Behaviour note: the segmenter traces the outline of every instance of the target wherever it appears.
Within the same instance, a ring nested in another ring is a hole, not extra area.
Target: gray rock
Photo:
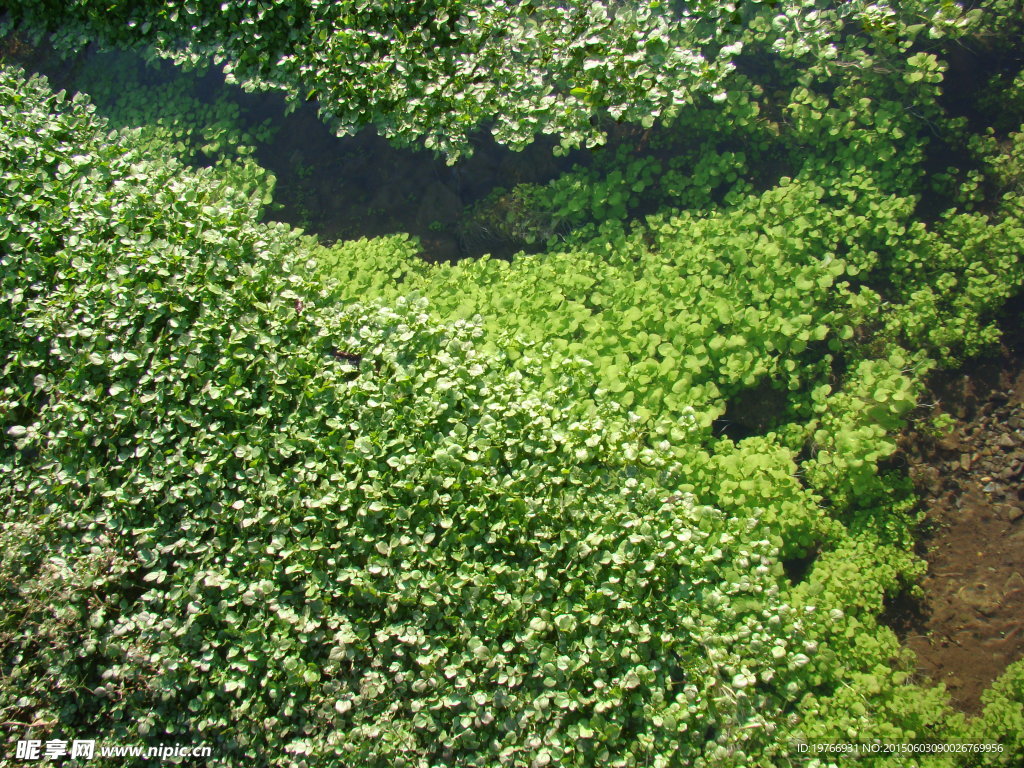
[[[1009,576],[1003,587],[1003,591],[1004,595],[1008,593],[1020,590],[1024,590],[1024,577],[1019,572],[1015,572]]]
[[[1008,433],[1005,433],[1000,436],[996,442],[997,445],[1005,449],[1011,449],[1015,448],[1017,444],[1017,440],[1015,440],[1014,436]]]

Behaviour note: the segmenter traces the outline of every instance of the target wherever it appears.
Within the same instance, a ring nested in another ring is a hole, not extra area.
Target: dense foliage
[[[992,686],[976,719],[952,711],[943,690],[914,680],[914,660],[879,618],[887,599],[913,587],[924,565],[913,553],[918,512],[910,483],[890,461],[929,370],[974,356],[998,338],[997,310],[1024,281],[1024,69],[995,71],[977,97],[990,111],[970,125],[943,104],[943,40],[952,35],[1002,51],[1020,43],[1009,3],[988,1],[970,14],[952,3],[589,4],[209,4],[197,1],[138,5],[11,3],[15,21],[50,28],[67,43],[148,44],[179,60],[219,59],[248,84],[312,96],[345,129],[370,123],[458,154],[470,129],[494,120],[499,138],[518,145],[539,129],[589,141],[620,118],[615,147],[548,183],[513,187],[480,202],[471,214],[503,239],[547,245],[542,253],[429,265],[407,235],[328,244],[261,219],[272,184],[250,157],[260,132],[241,127],[226,101],[203,107],[187,89],[170,86],[152,100],[125,99],[107,76],[86,72],[106,115],[6,66],[0,72],[0,553],[0,719],[58,738],[80,732],[118,743],[211,743],[218,764],[301,766],[827,766],[796,749],[803,742],[1000,743],[1002,753],[864,755],[868,766],[1013,766],[1024,756],[1024,692],[1020,662]]]
[[[5,70],[2,91],[4,118],[4,443],[1,494],[13,515],[4,519],[3,709],[10,716],[102,729],[102,737],[164,740],[168,734],[213,742],[225,760],[308,754],[320,765],[339,752],[355,764],[504,763],[616,764],[717,755],[742,762],[743,744],[762,745],[793,693],[785,686],[805,662],[797,615],[780,599],[781,573],[767,527],[660,489],[644,475],[675,476],[679,468],[628,431],[619,406],[605,402],[589,420],[573,416],[570,366],[564,384],[543,388],[540,364],[524,361],[512,376],[505,357],[477,349],[483,330],[471,324],[434,325],[417,307],[398,299],[393,309],[334,305],[302,273],[303,242],[282,227],[253,224],[254,205],[206,173],[185,171],[173,161],[148,160],[133,136],[112,139],[80,99],[67,102]]]
[[[76,65],[74,81],[76,89],[89,95],[90,100],[112,128],[137,130],[139,146],[150,153],[174,157],[192,166],[212,165],[215,173],[236,188],[248,193],[258,193],[264,205],[270,204],[276,181],[272,173],[260,166],[254,159],[255,145],[270,142],[276,132],[268,118],[255,125],[238,102],[222,91],[211,98],[206,95],[202,73],[193,72],[185,76],[175,76],[174,67],[164,62],[147,62],[138,57],[117,52],[97,55]]]
[[[774,53],[797,67],[818,67],[837,75],[849,66],[870,66],[875,50],[885,58],[904,49],[894,45],[894,33],[910,26],[933,37],[958,34],[972,20],[954,2],[865,2],[821,3],[802,0],[745,0],[739,3],[697,2],[585,2],[393,2],[297,0],[245,3],[196,0],[140,4],[17,0],[6,4],[14,24],[56,32],[59,44],[75,48],[94,40],[106,45],[148,46],[155,54],[184,63],[223,62],[227,74],[248,89],[282,89],[293,101],[316,100],[325,120],[343,133],[368,125],[401,142],[420,140],[454,158],[469,150],[468,135],[475,129],[488,126],[499,142],[522,148],[539,132],[559,135],[565,146],[602,143],[608,123],[622,121],[651,126],[658,118],[671,119],[700,95],[723,98],[734,73],[736,55]],[[849,45],[851,30],[866,31]]]

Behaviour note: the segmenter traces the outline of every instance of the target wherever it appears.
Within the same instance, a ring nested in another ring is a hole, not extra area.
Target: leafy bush
[[[76,48],[93,39],[107,45],[143,46],[181,63],[222,62],[227,73],[248,89],[282,89],[294,103],[315,98],[325,120],[343,134],[373,124],[386,136],[405,142],[420,140],[454,159],[469,148],[467,133],[488,126],[500,143],[522,148],[538,133],[561,135],[564,147],[603,143],[602,122],[623,121],[650,127],[660,118],[671,119],[701,94],[723,99],[738,54],[747,46],[756,53],[781,56],[796,68],[840,73],[851,65],[872,66],[871,49],[882,63],[904,53],[903,40],[925,32],[932,37],[963,34],[976,19],[954,3],[906,2],[900,4],[853,2],[806,10],[804,2],[749,2],[731,6],[702,2],[689,7],[673,3],[435,2],[425,4],[281,0],[255,5],[198,0],[137,6],[21,0],[6,4],[14,24],[55,32],[58,45]]]
[[[596,363],[599,386],[642,414],[675,417],[694,411],[705,426],[723,411],[725,398],[768,377],[781,377],[796,389],[806,372],[795,361],[813,343],[825,340],[833,326],[843,325],[842,290],[832,290],[847,266],[817,240],[806,237],[813,228],[809,215],[820,207],[822,190],[811,185],[791,186],[749,200],[734,210],[706,217],[681,214],[630,235],[608,230],[586,246],[573,251],[518,258],[512,264],[486,259],[426,270],[417,264],[411,247],[399,246],[382,262],[383,244],[343,243],[320,252],[350,299],[374,285],[387,297],[415,290],[429,297],[438,316],[468,319],[479,313],[491,331],[506,330],[535,345],[550,340],[553,369],[566,357],[582,356]],[[766,217],[779,224],[761,226]]]
[[[256,145],[270,142],[276,132],[267,119],[256,126],[236,100],[223,90],[212,98],[204,94],[204,82],[199,73],[185,73],[164,62],[152,62],[132,53],[110,52],[90,56],[76,66],[73,79],[74,89],[86,94],[112,128],[139,131],[138,141],[152,153],[169,154],[193,166],[212,165],[229,186],[260,196],[264,205],[270,205],[276,180],[273,174],[260,166],[253,157]]]
[[[641,765],[772,766],[802,764],[799,741],[987,741],[984,726],[1019,760],[1016,667],[992,690],[984,717],[971,721],[950,711],[943,690],[912,684],[913,660],[878,620],[885,598],[910,587],[923,570],[912,549],[918,513],[908,481],[885,466],[929,368],[974,354],[998,337],[994,312],[1022,283],[1021,135],[991,132],[968,140],[977,167],[951,170],[938,185],[961,207],[921,217],[927,152],[966,139],[966,123],[948,119],[939,100],[944,65],[932,40],[959,34],[992,35],[1000,1],[966,14],[953,3],[851,3],[806,12],[798,3],[709,4],[684,14],[668,4],[415,5],[263,3],[261,7],[201,2],[147,6],[12,4],[13,19],[45,26],[58,19],[64,42],[155,44],[158,55],[198,64],[214,57],[249,85],[314,98],[343,131],[366,125],[458,155],[470,130],[493,121],[498,138],[517,146],[539,129],[563,134],[563,147],[601,140],[608,118],[640,122],[631,139],[547,185],[522,185],[485,201],[475,215],[505,239],[529,241],[577,230],[536,255],[428,266],[405,235],[324,246],[282,226],[257,224],[262,198],[245,167],[195,170],[152,155],[153,141],[206,142],[211,152],[236,152],[241,133],[200,136],[184,122],[153,131],[112,133],[81,99],[68,100],[6,69],[0,77],[0,276],[2,553],[0,560],[0,710],[7,721],[42,721],[120,741],[205,740],[226,765]],[[214,110],[199,117],[229,129],[234,116]],[[880,756],[864,764],[901,767],[907,760]],[[677,133],[654,128],[657,117],[677,119]],[[945,755],[909,764],[950,766]]]
[[[982,694],[983,712],[972,724],[970,735],[984,743],[999,743],[1009,747],[1003,754],[978,757],[972,762],[977,765],[1010,766],[1020,760],[1020,745],[1024,744],[1024,660],[1009,665],[1001,677],[995,681],[989,689]]]
[[[3,273],[0,336],[4,350],[0,497],[4,504],[0,706],[10,719],[55,720],[60,728],[122,741],[164,742],[170,737],[212,743],[222,764],[334,765],[525,764],[744,764],[774,740],[775,721],[794,696],[791,680],[804,664],[800,620],[781,600],[782,574],[766,528],[755,520],[723,514],[649,478],[677,473],[669,459],[613,426],[628,421],[606,400],[585,420],[566,407],[575,367],[567,362],[560,385],[542,386],[548,370],[525,355],[514,372],[505,357],[479,349],[482,328],[465,322],[439,326],[416,304],[398,298],[392,308],[335,303],[304,275],[309,242],[282,227],[255,224],[250,202],[204,170],[189,172],[173,161],[147,159],[133,135],[110,135],[88,106],[2,70]]]

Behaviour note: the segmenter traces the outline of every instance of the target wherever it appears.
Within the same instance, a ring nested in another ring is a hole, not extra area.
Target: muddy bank
[[[1006,319],[1007,335],[998,352],[987,358],[969,362],[961,371],[937,373],[929,384],[935,412],[948,414],[956,420],[953,432],[941,437],[913,431],[904,437],[901,450],[921,497],[927,517],[921,551],[930,566],[922,585],[924,599],[899,601],[890,612],[890,622],[918,657],[920,675],[948,686],[954,705],[968,713],[980,710],[980,693],[1013,662],[1024,657],[1024,342],[1019,301]]]

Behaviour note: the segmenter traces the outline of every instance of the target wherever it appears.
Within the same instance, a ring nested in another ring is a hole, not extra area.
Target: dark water
[[[282,118],[283,100],[267,95],[256,116],[271,116],[281,127],[272,143],[258,148],[258,161],[278,176],[277,200],[281,206],[277,217],[302,226],[328,241],[403,232],[418,235],[430,260],[451,260],[480,254],[486,250],[500,256],[522,245],[474,236],[465,219],[470,207],[496,189],[527,182],[540,183],[556,177],[577,162],[585,161],[580,152],[568,158],[554,158],[550,148],[558,142],[543,137],[519,154],[497,145],[489,135],[475,137],[473,155],[451,167],[431,152],[394,147],[370,128],[350,137],[335,137],[319,119],[312,104]]]

